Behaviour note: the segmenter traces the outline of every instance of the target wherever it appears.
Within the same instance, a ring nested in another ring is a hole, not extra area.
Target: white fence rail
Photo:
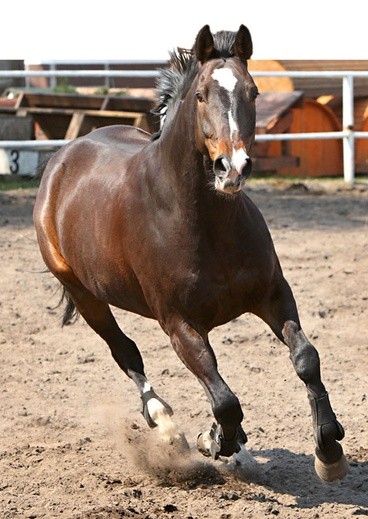
[[[355,140],[361,138],[368,139],[368,132],[354,131],[354,78],[368,78],[368,71],[348,71],[252,71],[252,77],[279,77],[302,78],[333,78],[342,80],[342,131],[336,132],[285,133],[256,135],[256,141],[299,140],[342,139],[343,143],[343,169],[345,182],[350,185],[354,184],[355,171],[355,159],[354,155],[355,145]],[[0,71],[0,78],[50,77],[54,82],[57,77],[96,77],[100,78],[115,77],[148,77],[155,78],[159,76],[159,71],[151,70],[105,70],[50,70]],[[64,145],[69,141],[63,140],[27,141],[5,141],[0,141],[0,148],[22,150],[49,148],[56,148]]]

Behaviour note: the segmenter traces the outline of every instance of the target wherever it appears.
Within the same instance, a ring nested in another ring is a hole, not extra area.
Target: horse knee
[[[296,372],[302,381],[306,383],[311,381],[317,376],[319,376],[320,370],[320,362],[319,355],[315,347],[311,343],[307,342],[300,348],[292,353],[291,358]]]

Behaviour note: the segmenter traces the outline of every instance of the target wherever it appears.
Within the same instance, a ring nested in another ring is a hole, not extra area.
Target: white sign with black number
[[[0,174],[11,174],[23,176],[35,176],[37,172],[38,160],[39,151],[8,150],[0,149]]]

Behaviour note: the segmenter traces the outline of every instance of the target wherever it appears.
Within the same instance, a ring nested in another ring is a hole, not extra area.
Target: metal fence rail
[[[354,184],[355,168],[355,139],[368,138],[368,132],[354,131],[354,78],[368,78],[368,71],[252,71],[252,77],[279,77],[302,78],[338,78],[342,80],[342,132],[320,132],[273,134],[256,135],[256,141],[340,139],[343,141],[343,169],[345,182],[350,185]],[[19,71],[0,71],[0,78],[50,77],[54,79],[58,77],[143,77],[157,78],[161,72],[153,70],[105,70],[43,70],[37,71],[33,70]],[[23,150],[61,147],[69,141],[63,140],[46,140],[44,141],[0,141],[0,148]]]

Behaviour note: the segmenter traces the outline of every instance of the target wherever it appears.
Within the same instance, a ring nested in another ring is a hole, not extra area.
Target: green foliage
[[[123,89],[122,90],[116,91],[113,93],[113,95],[118,96],[124,97],[125,96],[128,94],[128,91]]]
[[[114,90],[110,92],[110,89],[109,88],[105,86],[102,86],[95,89],[95,95],[108,95],[110,94],[112,96],[126,96],[128,92],[127,91],[126,89],[116,90]]]
[[[53,88],[53,92],[56,93],[78,93],[76,88],[72,85],[70,85],[69,80],[67,77],[63,77],[59,79],[58,84],[58,85]]]
[[[96,90],[94,92],[95,95],[108,95],[109,93],[109,88],[105,86],[103,86],[96,88]]]
[[[37,188],[39,185],[39,179],[35,179],[37,178],[15,175],[0,175],[0,192],[13,190],[16,189]]]

